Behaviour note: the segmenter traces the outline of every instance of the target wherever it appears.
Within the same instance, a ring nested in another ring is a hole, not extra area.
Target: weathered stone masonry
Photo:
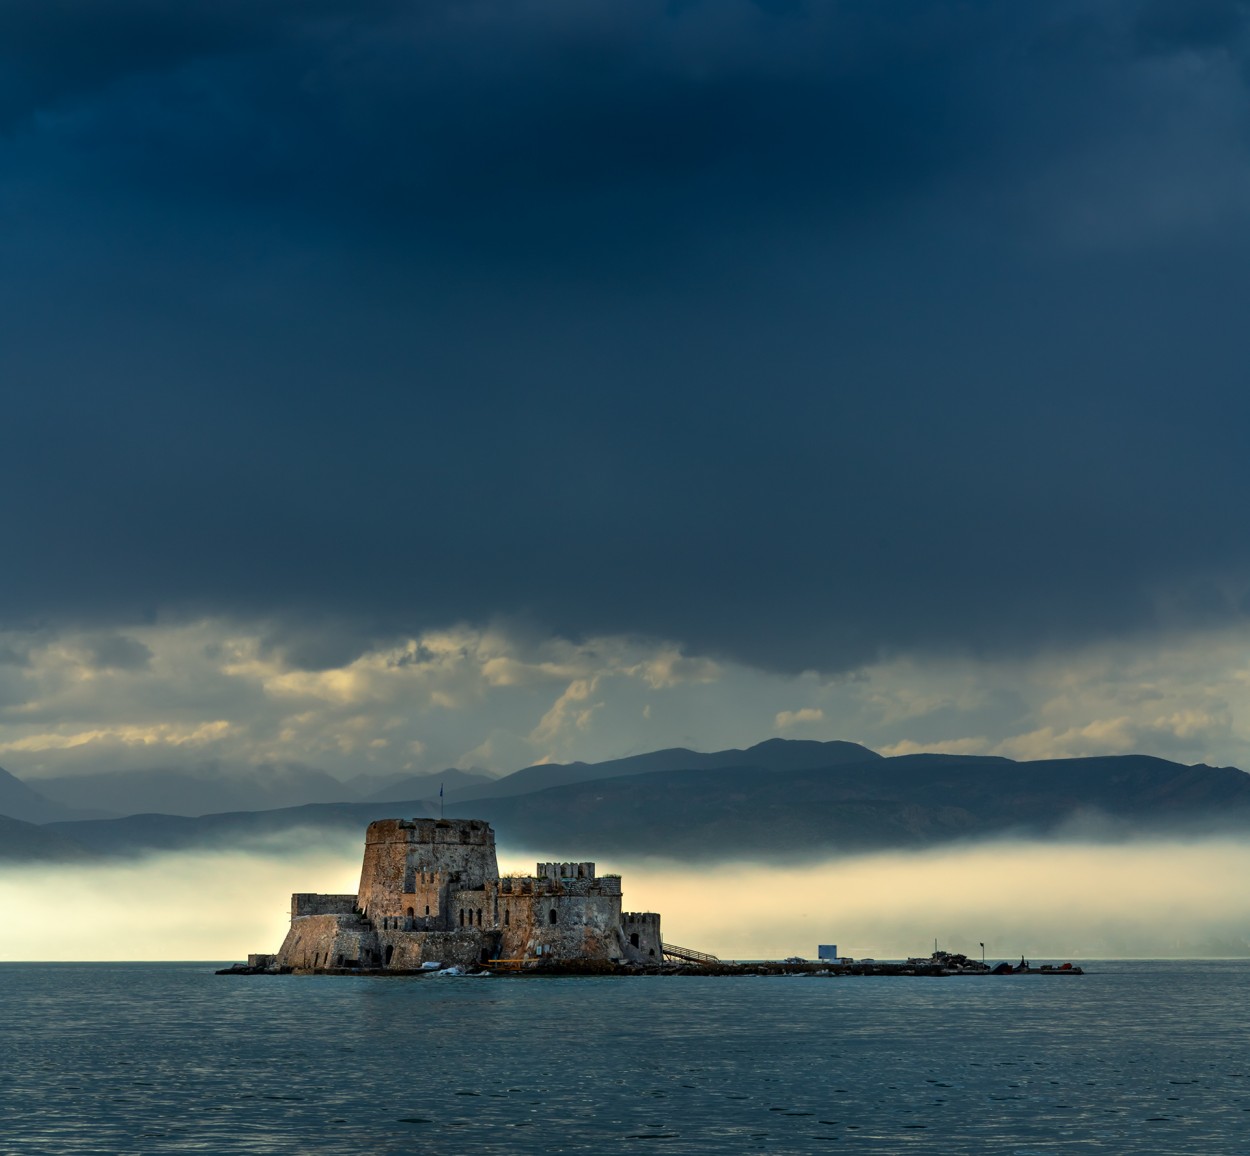
[[[292,895],[291,928],[274,963],[298,970],[351,967],[411,970],[431,961],[472,967],[489,960],[602,961],[658,962],[663,957],[658,913],[622,913],[620,876],[596,876],[594,863],[538,863],[535,876],[499,877],[493,829],[484,820],[382,819],[368,826],[360,885],[357,895]]]

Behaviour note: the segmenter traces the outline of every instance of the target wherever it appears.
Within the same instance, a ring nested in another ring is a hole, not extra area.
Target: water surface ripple
[[[1132,963],[1091,964],[1089,975],[1069,978],[713,978],[557,979],[216,977],[205,964],[0,964],[0,1151],[7,1153],[225,1152],[236,1153],[796,1152],[941,1153],[1250,1153],[1249,964],[1236,962]]]

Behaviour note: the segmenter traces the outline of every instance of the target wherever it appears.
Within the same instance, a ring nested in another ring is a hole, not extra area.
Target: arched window
[[[413,918],[415,914],[414,908],[410,906],[407,910],[406,914],[409,919]]]
[[[425,915],[428,917],[430,914],[430,909],[429,905],[425,905]]]
[[[465,913],[462,908],[459,914],[459,918],[460,926],[463,927],[465,922]]]
[[[504,915],[504,925],[507,926],[510,924],[510,910],[505,908]]]
[[[477,909],[476,914],[476,922],[478,927],[481,927],[482,923],[482,909]]]
[[[639,934],[635,932],[630,934],[630,943],[635,948],[640,947]]]
[[[557,924],[558,919],[557,910],[553,907],[549,913],[549,923],[553,925]]]

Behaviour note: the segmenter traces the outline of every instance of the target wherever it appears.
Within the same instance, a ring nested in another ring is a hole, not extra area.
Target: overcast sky
[[[605,757],[679,743],[710,749],[781,735],[857,739],[881,749],[991,750],[1023,756],[1131,750],[1250,766],[1250,550],[1246,315],[1250,289],[1250,8],[1239,0],[828,0],[377,0],[11,0],[0,7],[0,763],[19,775],[202,759],[303,761],[343,773]]]

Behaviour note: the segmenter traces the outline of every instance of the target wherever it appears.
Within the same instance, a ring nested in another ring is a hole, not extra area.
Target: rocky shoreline
[[[1000,964],[994,967],[962,957],[939,953],[935,957],[898,962],[852,961],[838,964],[806,961],[765,961],[667,962],[656,964],[585,961],[546,962],[537,960],[503,968],[484,967],[471,971],[460,967],[408,969],[362,967],[294,968],[267,962],[236,964],[218,971],[217,975],[320,975],[387,977],[472,976],[477,977],[722,976],[805,976],[817,978],[868,977],[929,977],[1027,975],[1032,976],[1069,976],[1085,974],[1081,968],[1070,964],[1033,966]]]

